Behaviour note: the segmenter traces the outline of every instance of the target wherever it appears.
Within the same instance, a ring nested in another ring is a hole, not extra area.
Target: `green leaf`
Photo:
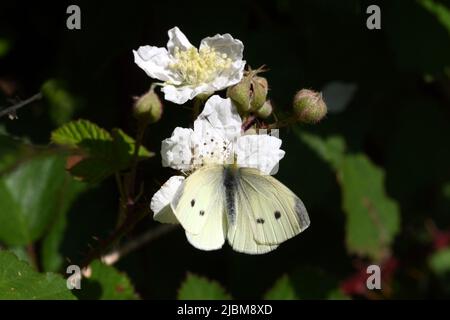
[[[24,245],[29,244],[40,238],[46,230],[47,227],[54,217],[58,206],[58,202],[54,200],[60,198],[64,189],[64,182],[67,175],[64,168],[64,159],[59,156],[41,156],[28,161],[19,166],[9,173],[0,177],[0,226],[0,240],[9,245]]]
[[[189,273],[184,281],[181,286],[178,292],[178,300],[227,300],[233,299],[231,297],[218,282],[214,281]]]
[[[432,254],[429,259],[429,265],[430,267],[436,274],[441,275],[450,272],[450,248],[446,248],[437,251]]]
[[[99,261],[96,260],[91,263],[91,274],[89,278],[83,278],[81,285],[81,289],[75,292],[80,299],[122,300],[138,299],[138,297],[129,278],[125,274],[118,271],[113,267],[106,265]]]
[[[12,253],[5,251],[0,251],[0,299],[19,299],[23,300],[38,299],[56,299],[60,300],[67,299],[76,299],[66,285],[66,281],[59,275],[50,273],[42,274],[35,271],[25,262],[20,260]]]
[[[297,135],[336,171],[342,194],[342,207],[347,216],[346,225],[346,242],[349,252],[369,257],[375,260],[381,260],[388,252],[389,248],[400,228],[400,216],[398,204],[387,195],[384,188],[384,171],[375,165],[363,154],[352,155],[345,152],[345,142],[341,136],[335,136],[325,139],[313,134],[296,131]]]
[[[346,229],[346,243],[349,251],[364,256],[368,256],[377,261],[382,259],[388,252],[390,246],[399,230],[400,224],[400,217],[398,204],[386,195],[384,188],[384,171],[376,166],[363,154],[356,155],[347,155],[339,172],[339,179],[342,190],[342,203],[343,209],[347,216]]]
[[[265,294],[264,299],[269,300],[294,300],[298,299],[294,288],[288,275],[284,275],[279,279],[278,279],[272,288]]]
[[[65,258],[60,251],[60,247],[64,237],[64,233],[66,229],[67,221],[67,214],[75,198],[81,193],[86,190],[86,184],[78,181],[67,175],[64,185],[64,189],[59,198],[55,200],[58,204],[56,208],[55,216],[52,223],[41,244],[41,261],[43,270],[56,272],[61,269],[65,262]]]
[[[115,142],[116,148],[117,148],[116,153],[119,157],[121,157],[119,161],[124,165],[128,164],[134,154],[135,150],[135,140],[120,129],[116,128],[112,130],[112,135]],[[149,151],[144,147],[141,146],[139,150],[139,155],[138,153],[139,158],[143,159],[153,157],[154,153]]]
[[[69,121],[72,117],[75,111],[77,103],[73,95],[69,93],[64,84],[60,80],[52,79],[45,82],[42,87],[41,90],[45,99],[49,105],[50,115],[53,121],[57,125],[61,125]]]
[[[316,135],[296,130],[297,134],[301,140],[305,143],[317,153],[323,160],[327,162],[336,170],[340,167],[344,157],[345,153],[346,146],[345,142],[343,138],[339,136],[332,136],[326,139],[323,139]]]
[[[135,140],[119,129],[113,129],[112,134],[92,123],[86,120],[77,120],[69,123],[55,130],[52,134],[52,142],[59,144],[66,145],[73,148],[79,154],[84,154],[79,162],[69,169],[73,175],[91,183],[95,183],[115,173],[128,168],[131,164],[135,148]],[[139,160],[151,157],[155,154],[149,151],[145,147],[141,146],[139,150]]]
[[[72,147],[77,147],[81,145],[93,152],[99,151],[95,148],[101,145],[102,140],[112,142],[112,136],[104,129],[89,121],[81,119],[82,120],[73,121],[68,123],[53,131],[51,135],[51,141],[57,144],[66,145]]]
[[[438,2],[431,0],[419,0],[419,3],[426,9],[435,16],[440,23],[445,27],[449,34],[450,34],[450,9],[448,8],[444,5]]]

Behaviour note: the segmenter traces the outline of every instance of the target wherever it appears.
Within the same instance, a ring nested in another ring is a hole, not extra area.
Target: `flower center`
[[[196,169],[206,164],[228,164],[233,163],[233,145],[228,139],[224,139],[220,137],[207,134],[206,136],[196,141],[196,142],[193,152],[193,156],[194,158],[193,165]]]
[[[218,74],[231,66],[232,60],[224,53],[217,53],[214,48],[205,46],[198,50],[195,48],[191,48],[182,51],[176,46],[174,50],[174,54],[175,62],[171,63],[169,67],[173,71],[181,75],[184,81],[183,82],[190,85],[196,85],[210,81]]]

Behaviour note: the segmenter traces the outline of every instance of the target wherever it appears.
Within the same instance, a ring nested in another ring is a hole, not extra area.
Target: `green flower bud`
[[[238,109],[239,113],[245,113],[249,112],[250,108],[251,86],[251,77],[245,76],[240,82],[235,85],[228,88],[227,91],[227,95],[235,104]]]
[[[260,68],[256,70],[247,70],[242,80],[237,84],[233,86],[228,88],[227,93],[227,97],[231,98],[237,107],[239,112],[244,115],[250,112],[254,112],[261,108],[265,102],[267,97],[268,89],[268,83],[266,79],[257,75],[265,70],[263,68]]]
[[[133,116],[137,119],[139,123],[145,126],[149,124],[154,123],[160,120],[163,111],[163,107],[158,95],[154,91],[152,87],[147,93],[138,98],[134,106],[133,111]]]
[[[309,123],[317,123],[326,115],[327,111],[327,107],[322,97],[322,94],[311,90],[306,89],[302,89],[295,95],[293,103],[294,112],[298,120],[302,122]]]
[[[268,100],[267,100],[260,109],[258,109],[256,113],[258,117],[263,119],[267,118],[272,114],[273,108],[271,102]]]
[[[268,91],[268,83],[266,79],[262,77],[255,76],[252,80],[252,90],[251,107],[251,111],[255,111],[262,107],[264,104],[266,100]]]

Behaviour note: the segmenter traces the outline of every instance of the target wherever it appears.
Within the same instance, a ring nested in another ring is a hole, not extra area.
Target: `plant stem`
[[[248,116],[242,125],[242,131],[244,132],[251,128],[256,121],[257,120],[256,116],[252,115]]]
[[[135,209],[136,205],[135,188],[135,184],[137,168],[139,157],[139,150],[141,146],[145,131],[145,126],[140,126],[139,124],[135,142],[135,148],[131,164],[131,171],[129,179],[121,179],[118,173],[115,175],[120,195],[118,224],[116,230],[107,238],[101,241],[98,246],[90,251],[82,263],[81,267],[86,267],[95,259],[101,256],[101,254],[115,244],[125,235],[145,216],[149,213],[149,209],[146,205],[143,210],[137,211]]]
[[[17,111],[19,109],[33,102],[42,98],[42,93],[39,92],[31,97],[17,104],[0,111],[0,118],[6,115],[10,115]]]
[[[113,251],[100,258],[104,263],[108,265],[112,265],[118,261],[119,259],[135,250],[152,241],[162,236],[171,231],[176,229],[179,226],[170,224],[168,225],[161,225],[155,228],[149,230],[133,239],[130,240],[116,250]]]

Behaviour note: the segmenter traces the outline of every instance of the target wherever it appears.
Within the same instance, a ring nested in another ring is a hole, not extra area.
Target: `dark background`
[[[271,87],[270,96],[279,111],[290,111],[293,94],[302,87],[319,90],[332,81],[352,82],[358,86],[355,96],[343,112],[331,114],[318,125],[304,128],[321,135],[338,134],[344,137],[351,151],[363,152],[386,173],[386,192],[400,204],[402,225],[393,247],[394,256],[401,262],[394,276],[394,298],[450,297],[450,286],[426,272],[425,262],[433,241],[426,229],[425,222],[431,220],[442,230],[449,228],[449,201],[442,193],[443,185],[449,181],[450,86],[449,77],[450,45],[448,32],[436,18],[415,1],[378,1],[382,14],[382,30],[367,30],[365,8],[374,1],[279,0],[275,1],[149,1],[75,1],[81,8],[81,30],[69,30],[65,27],[67,2],[19,1],[2,1],[0,5],[0,36],[11,40],[11,49],[6,56],[0,58],[0,80],[13,86],[12,96],[2,91],[0,103],[3,107],[11,97],[25,98],[39,91],[43,83],[49,79],[57,79],[75,99],[68,118],[86,118],[108,129],[119,127],[132,135],[135,129],[131,112],[133,97],[145,92],[152,82],[133,61],[132,50],[147,44],[165,47],[168,29],[178,26],[196,47],[202,38],[219,33],[230,33],[245,44],[244,58],[254,69],[265,63],[271,70],[265,74]],[[175,298],[178,287],[188,271],[218,280],[235,298],[260,298],[283,273],[308,274],[322,280],[318,287],[329,281],[342,282],[356,272],[354,256],[348,254],[345,245],[345,216],[341,209],[340,193],[334,171],[288,129],[280,132],[286,156],[281,162],[277,177],[303,199],[313,223],[305,233],[287,242],[271,254],[252,256],[235,253],[229,247],[213,252],[202,252],[190,246],[181,230],[173,231],[123,259],[117,267],[128,274],[143,298]],[[61,251],[73,261],[80,260],[93,236],[104,237],[111,232],[116,218],[118,199],[114,179],[110,178],[79,197],[69,212],[69,224]],[[139,179],[145,182],[147,200],[173,172],[169,169],[161,169],[159,153],[161,140],[169,136],[176,126],[188,127],[192,117],[189,110],[164,102],[164,115],[161,121],[151,126],[144,144],[159,155],[140,164]],[[47,144],[52,130],[61,122],[44,101],[21,110],[17,122],[2,118],[0,124],[11,134],[27,138],[35,144]],[[158,224],[148,217],[132,233],[138,234]],[[411,276],[411,270],[422,270],[422,277]]]

